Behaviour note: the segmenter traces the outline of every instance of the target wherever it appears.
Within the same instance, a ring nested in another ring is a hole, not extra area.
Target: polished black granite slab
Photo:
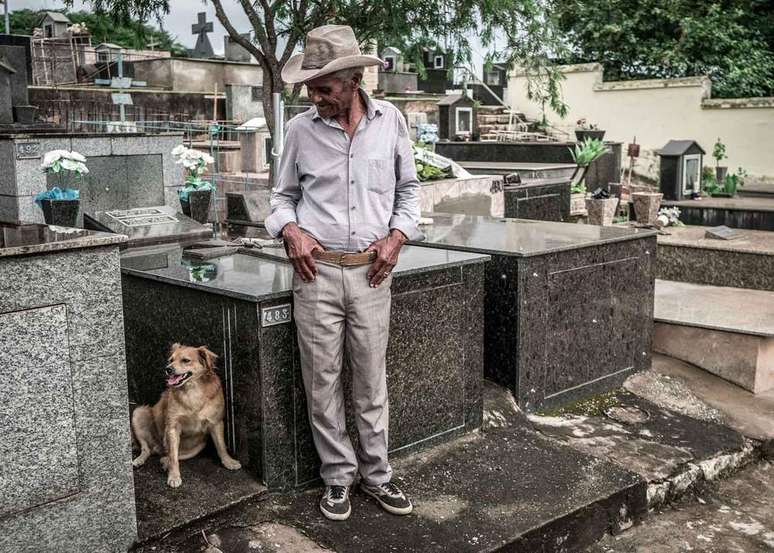
[[[650,231],[537,221],[507,220],[479,217],[430,214],[435,223],[424,228],[427,239],[418,245],[430,248],[447,248],[491,254],[492,260],[487,266],[485,280],[485,373],[487,377],[511,389],[521,408],[530,411],[553,406],[615,388],[629,375],[648,366],[653,322],[654,266],[656,251],[656,234]]]
[[[432,218],[434,224],[423,227],[426,239],[416,245],[499,255],[523,257],[545,254],[623,241],[634,240],[656,235],[656,231],[621,227],[606,227],[555,222],[452,214],[428,213],[426,217]]]
[[[122,243],[126,241],[126,236],[90,231],[81,229],[53,226],[34,223],[24,224],[0,223],[0,257],[7,257],[83,248],[109,245]]]
[[[539,179],[522,183],[523,184],[504,187],[504,214],[506,218],[512,218],[531,219],[549,221],[568,221],[570,215],[571,185],[569,177],[567,178]]]
[[[123,284],[130,400],[139,403],[155,402],[163,388],[163,368],[169,346],[174,342],[208,346],[220,356],[218,367],[227,395],[227,443],[244,465],[271,489],[299,486],[316,479],[319,461],[311,439],[299,366],[294,323],[276,315],[288,308],[292,314],[292,268],[284,259],[284,250],[268,248],[202,261],[188,260],[179,246],[163,245],[125,251],[122,257]],[[413,451],[477,428],[482,418],[484,266],[490,257],[484,255],[406,247],[394,272],[390,341],[387,356],[388,388],[390,396],[390,449],[393,453]],[[349,378],[345,369],[345,390],[349,389]]]
[[[199,223],[170,207],[164,205],[124,210],[100,211],[92,213],[84,213],[84,228],[127,235],[129,239],[128,246],[140,246],[158,243],[200,239],[212,237],[212,229]]]

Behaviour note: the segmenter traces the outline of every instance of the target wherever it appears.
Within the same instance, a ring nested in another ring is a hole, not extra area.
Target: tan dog
[[[227,469],[236,470],[241,468],[241,464],[227,453],[224,436],[224,420],[225,403],[220,378],[214,373],[214,364],[217,356],[204,346],[197,348],[176,344],[172,346],[166,371],[167,390],[163,392],[159,402],[153,406],[143,405],[134,410],[131,420],[132,431],[141,449],[141,453],[133,462],[134,467],[142,466],[152,453],[164,455],[161,459],[162,467],[168,471],[167,485],[174,488],[179,487],[182,483],[178,461],[194,457],[205,447],[208,434],[212,437],[220,460]]]

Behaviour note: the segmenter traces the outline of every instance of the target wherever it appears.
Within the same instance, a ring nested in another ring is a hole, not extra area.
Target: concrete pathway
[[[747,468],[734,477],[699,491],[696,495],[662,511],[653,514],[641,524],[618,536],[607,536],[588,549],[586,553],[677,553],[690,552],[713,553],[761,553],[774,551],[774,509],[771,504],[774,493],[774,466],[767,461]]]

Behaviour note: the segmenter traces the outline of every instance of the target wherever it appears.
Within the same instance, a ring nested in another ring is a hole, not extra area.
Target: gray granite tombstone
[[[192,34],[197,35],[197,40],[192,53],[194,57],[203,58],[210,58],[214,56],[214,51],[207,35],[208,33],[213,32],[213,22],[206,22],[206,12],[199,12],[197,15],[197,23],[192,25]]]
[[[96,234],[85,231],[56,232],[43,225],[0,225],[0,429],[0,552],[126,551],[137,537],[131,463],[118,243],[126,240],[123,236]]]

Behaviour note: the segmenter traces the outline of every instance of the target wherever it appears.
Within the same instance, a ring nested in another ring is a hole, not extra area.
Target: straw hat
[[[384,64],[382,60],[375,56],[362,54],[353,31],[350,26],[336,25],[325,25],[311,30],[307,35],[304,52],[295,55],[289,59],[282,70],[282,80],[290,84],[303,82],[344,69]]]

